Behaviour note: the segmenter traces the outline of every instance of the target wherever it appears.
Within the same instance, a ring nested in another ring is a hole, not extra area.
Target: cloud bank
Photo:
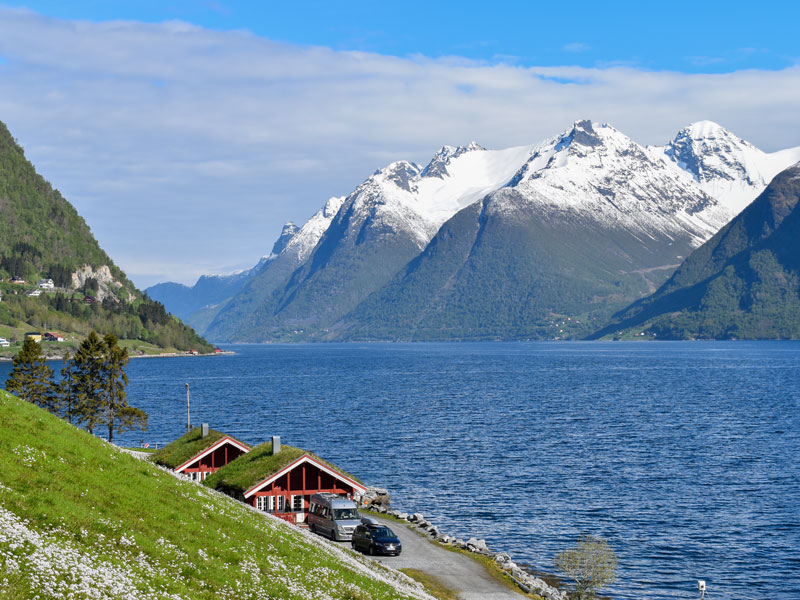
[[[286,220],[304,221],[332,195],[344,195],[376,169],[398,158],[424,162],[442,145],[476,141],[492,149],[534,143],[556,134],[581,118],[609,122],[642,144],[663,144],[688,122],[713,119],[767,151],[800,145],[800,68],[707,75],[644,71],[622,66],[591,69],[565,66],[541,68],[479,62],[458,58],[395,57],[278,43],[243,31],[217,32],[178,22],[151,24],[128,22],[89,23],[49,19],[28,11],[0,8],[0,115],[40,171],[80,210],[109,254],[141,287],[165,280],[191,282],[200,274],[250,266],[268,251]]]

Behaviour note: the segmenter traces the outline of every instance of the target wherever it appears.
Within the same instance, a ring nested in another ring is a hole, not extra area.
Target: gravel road
[[[394,569],[407,568],[418,569],[436,577],[446,586],[457,591],[463,600],[520,600],[521,595],[504,586],[491,576],[481,564],[464,555],[444,549],[426,539],[402,524],[392,521],[376,518],[380,522],[390,527],[401,541],[403,549],[399,557],[387,556],[370,557]]]

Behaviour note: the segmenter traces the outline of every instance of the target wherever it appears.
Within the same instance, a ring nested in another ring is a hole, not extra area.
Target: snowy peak
[[[412,192],[414,185],[420,174],[420,166],[407,161],[397,161],[380,170],[376,171],[375,177],[394,183],[399,188],[408,192]]]
[[[469,152],[478,151],[484,151],[485,149],[474,141],[465,146],[460,146],[456,147],[445,145],[437,152],[426,167],[422,170],[421,177],[436,177],[442,179],[446,176],[450,175],[447,168],[451,161]]]
[[[331,197],[326,203],[323,208],[318,211],[300,228],[289,239],[279,254],[290,258],[299,264],[305,261],[321,238],[345,201],[345,197]],[[285,232],[290,223],[287,223],[284,227]],[[276,245],[280,242],[280,237]]]
[[[744,181],[751,185],[755,183],[751,178],[752,169],[748,169],[749,164],[763,157],[764,153],[754,146],[738,137],[718,124],[711,121],[701,121],[692,124],[680,131],[675,138],[665,149],[665,154],[683,169],[691,174],[699,182],[706,182],[714,180]]]
[[[292,222],[290,221],[285,223],[279,237],[274,244],[270,255],[278,255],[284,250],[291,240],[298,232],[300,228]]]
[[[578,145],[592,148],[603,145],[603,141],[595,130],[592,122],[588,120],[582,120],[574,123],[569,132],[564,134],[556,146],[557,151],[574,145]],[[607,127],[604,124],[599,127]]]
[[[793,148],[769,154],[764,152],[713,121],[700,121],[683,128],[667,146],[651,148],[651,153],[660,154],[694,179],[701,188],[727,205],[733,214],[737,214],[762,192],[775,176],[800,158],[800,148]]]

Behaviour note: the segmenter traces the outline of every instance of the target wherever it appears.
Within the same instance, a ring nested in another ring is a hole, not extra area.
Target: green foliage
[[[109,442],[113,442],[114,433],[119,433],[135,428],[147,429],[147,414],[139,409],[129,406],[126,399],[126,390],[128,379],[124,369],[129,360],[127,349],[120,347],[117,338],[109,333],[101,340],[93,330],[82,343],[72,359],[67,364],[62,372],[66,381],[59,390],[63,393],[62,404],[71,407],[69,414],[64,416],[71,422],[83,423],[91,434],[99,424],[106,427]]]
[[[52,370],[46,365],[40,344],[32,339],[26,339],[20,351],[12,360],[13,367],[5,386],[8,391],[14,392],[22,399],[52,411],[57,408],[57,401],[51,393],[49,382],[52,376]]]
[[[592,536],[583,536],[574,547],[560,552],[554,559],[555,567],[567,577],[575,582],[575,596],[580,600],[588,600],[596,596],[597,591],[614,582],[617,563],[616,554],[603,538]]]
[[[139,340],[165,348],[173,348],[180,351],[196,350],[201,353],[211,353],[215,348],[193,330],[165,311],[163,305],[146,297],[132,302],[119,302],[107,297],[103,302],[85,303],[82,294],[76,295],[62,291],[45,293],[38,297],[28,297],[23,294],[4,293],[3,301],[0,305],[0,322],[14,326],[20,322],[27,323],[29,327],[72,333],[82,337],[94,330],[104,334],[112,334],[122,340]]]
[[[85,222],[73,207],[43,178],[35,170],[4,124],[0,122],[0,207],[3,217],[0,221],[0,266],[11,275],[24,276],[28,281],[40,276],[56,277],[46,272],[51,265],[59,265],[71,272],[84,265],[99,266],[108,264],[114,277],[124,282],[126,288],[133,289],[132,285],[99,246]]]
[[[283,598],[289,600],[326,597],[335,600],[357,597],[385,600],[418,597],[398,576],[365,558],[333,552],[294,527],[248,509],[245,505],[191,482],[180,481],[147,461],[137,459],[0,390],[0,464],[4,465],[0,474],[0,565],[15,565],[3,572],[0,598],[30,600],[57,595],[74,598],[133,598],[151,600],[180,597],[201,600],[224,598]],[[36,544],[26,541],[35,535]]]
[[[124,369],[129,359],[127,349],[120,346],[116,337],[108,333],[102,340],[93,330],[81,344],[74,356],[66,355],[61,373],[62,377],[57,383],[51,380],[53,372],[45,363],[40,344],[30,339],[26,340],[21,350],[13,359],[13,369],[6,384],[6,389],[18,393],[20,397],[63,417],[71,424],[81,424],[91,433],[101,424],[107,428],[109,442],[113,442],[113,434],[136,428],[147,429],[147,414],[139,409],[129,406],[126,399],[127,376]]]

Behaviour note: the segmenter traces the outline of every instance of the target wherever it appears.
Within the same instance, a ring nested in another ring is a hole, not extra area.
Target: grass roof
[[[173,469],[179,466],[191,458],[202,452],[227,435],[214,429],[209,429],[208,434],[205,438],[201,438],[201,427],[196,427],[174,441],[152,454],[151,459],[158,464]]]
[[[361,483],[357,478],[313,454],[302,449],[282,444],[280,452],[276,455],[272,455],[272,441],[254,447],[250,452],[241,456],[205,479],[203,484],[226,493],[243,493],[249,488],[279,471],[301,456],[307,454],[336,471],[357,482]]]

